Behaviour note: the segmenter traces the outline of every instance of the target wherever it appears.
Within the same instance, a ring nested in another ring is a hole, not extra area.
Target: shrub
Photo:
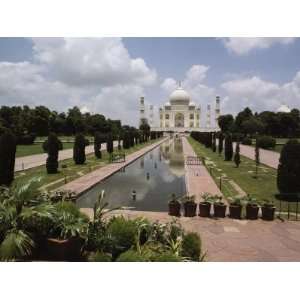
[[[118,257],[117,262],[145,262],[146,260],[141,254],[134,250],[129,250],[123,253]]]
[[[111,257],[110,255],[100,251],[96,251],[98,252],[94,252],[89,255],[88,260],[88,261],[93,262],[111,262]]]
[[[282,149],[280,157],[278,169],[277,174],[277,185],[279,190],[281,194],[288,193],[292,194],[295,193],[300,193],[300,143],[295,139],[294,139],[287,142]]]
[[[181,262],[182,260],[182,258],[176,255],[171,252],[164,252],[166,253],[159,254],[153,257],[153,261],[156,262]]]
[[[252,145],[252,139],[249,137],[244,137],[242,141],[242,144],[245,145]]]
[[[276,145],[276,139],[273,138],[269,136],[260,136],[262,137],[258,137],[256,141],[259,148],[268,149],[274,148]]]
[[[103,136],[100,132],[96,132],[94,138],[94,150],[95,156],[99,159],[103,158],[102,157],[101,149],[101,145],[104,141],[104,137]]]
[[[222,133],[221,132],[219,136],[218,151],[218,152],[220,156],[223,150],[223,147],[224,137]]]
[[[55,133],[50,133],[48,139],[44,142],[43,147],[44,151],[48,153],[46,164],[47,173],[50,174],[57,173],[58,165],[58,156],[59,150],[62,150],[62,144],[60,140],[57,137]]]
[[[36,137],[34,134],[23,134],[25,135],[18,136],[17,140],[17,144],[22,145],[29,145],[33,144]]]
[[[199,261],[201,254],[201,240],[198,234],[196,233],[189,233],[185,235],[184,236],[182,243],[182,251],[181,255],[184,257],[187,257],[194,261]]]
[[[135,245],[137,234],[137,225],[135,221],[133,220],[126,219],[122,216],[118,216],[111,219],[110,224],[109,222],[107,230],[112,242],[112,250],[113,258],[117,257],[119,254],[128,250],[134,245]]]
[[[86,160],[85,149],[85,148],[89,143],[89,141],[85,138],[83,134],[80,133],[75,136],[75,140],[73,150],[73,157],[75,164],[84,164]]]
[[[16,152],[16,138],[12,131],[6,128],[0,136],[0,185],[10,185],[14,179],[15,156]]]
[[[225,161],[231,161],[233,156],[233,149],[232,138],[230,134],[228,134],[227,136],[226,134],[225,141],[225,153],[224,151],[225,157]]]
[[[237,169],[238,168],[241,162],[240,155],[240,146],[238,141],[236,144],[236,147],[234,157],[234,161],[236,165]]]

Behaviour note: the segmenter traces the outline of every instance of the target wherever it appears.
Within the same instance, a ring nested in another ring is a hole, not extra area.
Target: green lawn
[[[28,156],[31,155],[43,153],[42,144],[43,143],[35,143],[31,145],[19,145],[17,146],[16,157]],[[73,147],[73,143],[63,143],[63,149],[68,149]]]
[[[87,155],[87,159],[85,165],[75,165],[73,159],[69,159],[65,160],[59,162],[59,172],[56,174],[47,174],[45,166],[41,166],[24,171],[16,172],[15,177],[14,184],[20,184],[28,182],[31,178],[36,177],[41,177],[41,181],[37,185],[37,189],[49,184],[51,184],[43,189],[50,191],[63,185],[94,170],[104,166],[104,165],[108,164],[109,157],[107,151],[102,151],[102,159],[97,159],[93,154]],[[154,140],[146,143],[135,146],[129,149],[124,150],[126,155],[130,154],[146,146],[158,141],[159,140]],[[61,168],[62,165],[66,165],[68,168]]]

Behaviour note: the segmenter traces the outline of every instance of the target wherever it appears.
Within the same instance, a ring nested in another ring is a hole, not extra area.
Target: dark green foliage
[[[233,147],[232,138],[231,134],[227,134],[225,138],[225,148],[224,153],[225,157],[225,161],[231,161],[233,156]]]
[[[29,145],[33,144],[36,137],[35,134],[26,134],[18,136],[17,140],[17,144],[20,145]]]
[[[242,144],[245,145],[252,145],[252,139],[249,137],[244,137],[242,140]]]
[[[222,132],[225,133],[231,131],[231,128],[234,123],[234,119],[232,115],[230,114],[226,114],[228,115],[224,115],[220,116],[218,120],[218,124]]]
[[[80,133],[75,136],[75,140],[73,150],[73,157],[75,164],[84,164],[86,160],[85,149],[85,148],[89,143],[88,141],[82,133]]]
[[[236,144],[236,147],[234,157],[234,161],[236,165],[237,169],[238,168],[241,162],[240,155],[240,145],[238,141]]]
[[[108,133],[106,138],[107,148],[107,152],[111,154],[112,152],[113,154],[113,137],[111,133]]]
[[[44,151],[48,153],[46,164],[47,174],[52,174],[57,173],[58,165],[58,160],[59,150],[62,150],[63,148],[61,141],[58,139],[55,133],[50,133],[47,140],[43,143],[43,147]]]
[[[105,142],[105,138],[104,138],[103,134],[99,133],[101,132],[96,132],[94,138],[94,150],[95,156],[99,159],[103,158],[102,157],[101,148],[101,144]]]
[[[153,261],[156,262],[181,262],[182,260],[182,258],[176,255],[171,252],[166,252],[161,254],[160,254],[154,257],[153,256]]]
[[[269,136],[262,136],[258,137],[256,141],[258,145],[259,148],[267,149],[271,149],[275,147],[276,145],[276,139],[273,138]]]
[[[256,165],[255,176],[257,179],[258,175],[258,167],[260,164],[260,151],[257,140],[256,138],[255,151],[255,161]]]
[[[100,251],[96,251],[98,252],[92,253],[90,254],[88,258],[89,261],[92,262],[111,262],[111,256],[108,254],[104,253]]]
[[[189,233],[185,235],[184,236],[182,243],[182,251],[181,256],[189,258],[194,261],[199,261],[201,254],[201,240],[198,234],[196,233]]]
[[[131,146],[130,138],[130,134],[129,130],[125,130],[124,132],[123,141],[123,148],[125,149],[129,149]]]
[[[134,250],[129,250],[121,254],[120,255],[117,260],[117,262],[144,262],[146,261],[144,257],[141,254]]]
[[[108,226],[107,230],[113,244],[113,248],[112,251],[113,257],[117,257],[119,254],[128,250],[134,245],[136,241],[137,231],[137,227],[136,222],[132,220],[126,219],[124,217],[120,216],[121,217],[116,217],[112,218]]]
[[[0,135],[0,185],[10,185],[14,179],[15,155],[16,153],[16,138],[12,131],[8,129],[4,129]]]
[[[223,149],[224,137],[222,133],[220,133],[219,136],[218,151],[218,152],[220,156],[223,151]]]
[[[278,168],[277,185],[280,193],[285,193],[289,194],[300,193],[300,143],[295,139],[291,139],[293,140],[288,141],[281,151],[280,160]]]
[[[212,149],[213,152],[216,152],[217,147],[216,144],[216,134],[213,134]]]

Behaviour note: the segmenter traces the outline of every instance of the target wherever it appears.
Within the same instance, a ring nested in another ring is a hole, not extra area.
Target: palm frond
[[[5,261],[10,261],[18,259],[22,259],[23,257],[28,256],[32,253],[32,250],[34,246],[34,243],[30,236],[25,233],[24,231],[20,230],[10,230],[12,231],[8,231],[3,241],[0,246],[0,260]]]

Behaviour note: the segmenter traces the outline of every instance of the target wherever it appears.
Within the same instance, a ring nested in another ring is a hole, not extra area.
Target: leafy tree
[[[234,123],[234,119],[232,115],[230,114],[226,114],[228,115],[223,115],[218,118],[218,124],[222,132],[226,132],[230,131],[231,128]]]
[[[214,132],[213,137],[212,144],[212,148],[213,152],[216,152],[217,147],[216,144],[216,135]]]
[[[292,139],[287,142],[282,149],[280,157],[278,169],[277,174],[277,185],[280,193],[285,194],[293,194],[300,193],[300,144],[297,139]]]
[[[241,162],[240,155],[240,143],[238,142],[237,141],[236,146],[234,157],[234,161],[236,165],[237,169],[238,168]]]
[[[241,129],[243,133],[253,135],[253,134],[262,133],[264,130],[264,125],[262,121],[255,117],[250,117],[250,118],[242,122],[241,127]]]
[[[82,133],[80,133],[75,136],[75,140],[73,150],[73,157],[75,164],[84,164],[86,160],[85,149],[85,148],[89,143],[89,142]]]
[[[142,132],[144,137],[143,139],[144,141],[148,141],[148,140],[150,136],[150,127],[147,122],[146,120],[142,120],[142,122],[139,128]]]
[[[244,122],[248,120],[253,117],[253,114],[250,108],[248,107],[247,106],[244,110],[238,113],[235,119],[235,124],[237,128],[237,131],[241,132],[242,124]]]
[[[232,138],[231,134],[227,134],[225,138],[225,153],[224,151],[225,157],[225,161],[231,161],[233,156],[233,147]]]
[[[44,142],[43,147],[44,151],[48,153],[48,156],[46,162],[46,166],[47,172],[48,174],[52,174],[57,173],[58,165],[58,160],[59,150],[62,150],[63,148],[61,141],[58,139],[55,133],[50,133],[47,140]]]
[[[10,185],[14,179],[15,156],[16,154],[16,138],[15,136],[10,129],[4,129],[0,134],[0,185]]]

